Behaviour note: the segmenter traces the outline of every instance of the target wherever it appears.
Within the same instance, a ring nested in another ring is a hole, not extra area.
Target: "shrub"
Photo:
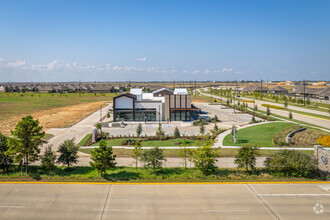
[[[266,113],[268,117],[271,113],[270,114],[270,109],[268,105],[267,108]]]
[[[251,123],[257,123],[257,122],[254,116],[252,116],[250,124]]]
[[[322,138],[317,139],[317,143],[318,143],[324,147],[329,147],[330,145],[330,137],[329,135],[325,135],[321,137]]]
[[[289,119],[293,119],[293,116],[291,111],[290,110],[288,117]]]
[[[273,173],[281,176],[290,177],[299,177],[312,178],[317,176],[316,160],[310,156],[301,152],[293,150],[280,150],[273,155],[273,157],[265,159],[265,166]]]
[[[139,122],[137,129],[136,128],[136,133],[138,137],[141,135],[142,131],[142,126]]]

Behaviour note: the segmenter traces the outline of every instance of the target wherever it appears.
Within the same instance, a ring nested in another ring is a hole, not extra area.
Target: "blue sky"
[[[300,80],[304,78],[312,80],[330,80],[330,1],[326,0],[223,0],[177,1],[165,0],[159,1],[121,0],[112,1],[54,0],[30,0],[26,1],[0,0],[0,81],[79,81],[174,80],[265,80]]]

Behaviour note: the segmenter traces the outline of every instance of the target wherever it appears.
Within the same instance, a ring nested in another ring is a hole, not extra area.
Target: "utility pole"
[[[81,97],[81,92],[80,94],[81,88],[81,81],[79,79],[79,92],[78,90],[79,94],[79,97]]]
[[[100,131],[102,135],[102,105],[100,105],[100,123],[99,121],[100,125]]]
[[[196,79],[195,82],[195,97],[196,95],[196,91],[197,93],[196,88],[197,90],[196,83]]]
[[[212,94],[213,96],[213,88],[212,90],[213,85],[212,87],[213,82],[211,82],[211,105],[213,100]]]

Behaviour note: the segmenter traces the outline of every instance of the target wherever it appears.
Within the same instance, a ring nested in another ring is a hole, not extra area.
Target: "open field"
[[[35,118],[39,119],[42,126],[46,129],[56,127],[64,127],[69,126],[79,120],[100,108],[100,106],[105,104],[107,102],[112,102],[112,97],[117,94],[96,94],[86,93],[81,95],[74,93],[61,94],[35,93],[0,93],[0,133],[9,134],[9,131],[14,128],[17,122],[23,117],[30,114]]]

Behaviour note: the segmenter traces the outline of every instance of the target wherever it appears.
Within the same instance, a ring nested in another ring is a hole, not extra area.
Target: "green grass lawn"
[[[145,140],[141,141],[141,146],[148,147],[154,147],[159,146],[157,147],[170,146],[178,146],[180,145],[176,143],[182,143],[184,139],[180,139],[159,140]],[[129,138],[118,138],[120,139],[116,139],[108,140],[106,141],[109,146],[121,146],[123,141]],[[194,146],[199,143],[198,142],[202,143],[202,142],[194,140],[187,140],[187,146]],[[98,143],[96,143],[92,145],[94,146],[98,146]]]
[[[245,144],[253,144],[258,146],[259,147],[276,147],[276,146],[272,144],[272,137],[278,132],[283,129],[287,127],[293,126],[293,124],[285,122],[273,122],[275,123],[270,123],[257,125],[239,130],[238,129],[237,136],[237,141],[235,144],[232,140],[233,138],[231,134],[227,135],[224,139],[223,144],[225,146],[241,146]]]
[[[80,146],[84,146],[85,142],[92,136],[92,134],[88,134],[76,145]]]
[[[75,93],[60,94],[58,93],[53,94],[43,93],[0,93],[0,121],[8,118],[12,116],[23,114],[30,114],[38,111],[47,110],[54,108],[63,107],[84,103],[102,101],[112,101],[112,98],[119,94],[113,93],[98,94],[90,93],[82,93],[80,97],[79,94]]]
[[[50,181],[54,182],[58,181],[93,182],[203,182],[210,181],[214,182],[229,181],[233,182],[240,181],[302,181],[311,180],[313,179],[299,178],[283,178],[274,176],[270,174],[264,169],[257,169],[256,174],[250,175],[242,169],[232,168],[219,168],[216,173],[209,176],[204,176],[200,170],[192,168],[164,168],[160,170],[154,170],[147,168],[142,168],[118,167],[107,171],[103,178],[95,168],[89,167],[75,167],[69,171],[67,171],[62,167],[57,167],[52,171],[43,171],[40,166],[29,166],[29,173],[27,174],[23,172],[22,178],[20,171],[19,166],[15,166],[10,173],[1,173],[0,177],[0,181]]]

